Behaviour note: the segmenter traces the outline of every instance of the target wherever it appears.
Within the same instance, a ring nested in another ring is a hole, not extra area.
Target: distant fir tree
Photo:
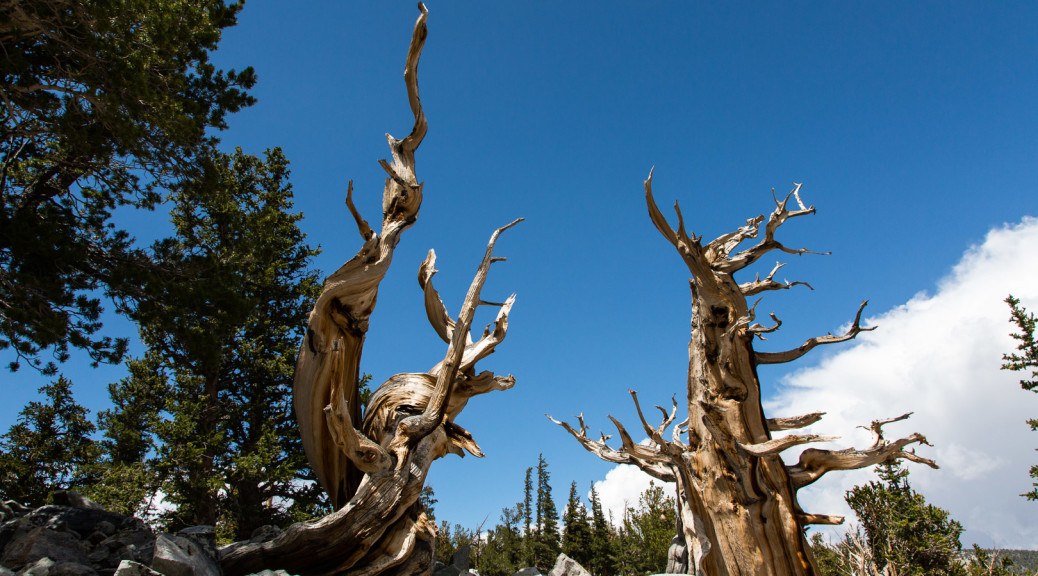
[[[1030,379],[1022,378],[1019,383],[1023,389],[1038,393],[1038,343],[1035,338],[1036,316],[1025,309],[1017,298],[1011,295],[1004,301],[1010,306],[1011,312],[1010,320],[1018,331],[1010,334],[1013,339],[1017,341],[1017,353],[1003,354],[1003,370],[1030,372]],[[1032,482],[1032,491],[1021,494],[1029,500],[1038,500],[1038,469],[1038,465],[1032,465],[1029,472]],[[1027,422],[1033,431],[1038,430],[1038,419],[1029,419]]]
[[[49,494],[56,489],[81,488],[94,482],[91,476],[91,466],[97,458],[98,448],[90,438],[96,427],[88,419],[89,412],[75,402],[71,389],[72,382],[62,376],[56,381],[39,388],[44,400],[31,402],[20,412],[17,422],[0,439],[0,500],[13,500],[26,506],[37,507],[48,503]]]
[[[175,236],[155,245],[155,258],[168,273],[154,277],[145,289],[156,297],[137,303],[130,314],[138,323],[151,359],[163,369],[164,381],[130,380],[115,394],[147,395],[149,385],[162,389],[164,410],[154,426],[156,452],[154,466],[167,502],[175,507],[162,516],[167,530],[200,524],[214,524],[223,538],[246,539],[259,525],[288,523],[326,510],[304,457],[290,402],[294,359],[310,304],[318,292],[317,274],[309,267],[316,250],[307,245],[298,224],[302,216],[292,212],[292,195],[288,177],[288,162],[278,148],[259,159],[239,151],[227,155],[213,150],[203,159],[200,179],[178,183],[171,199]],[[110,420],[133,419],[124,409]]]
[[[601,501],[593,483],[590,490],[591,516],[591,559],[586,567],[596,576],[613,576],[617,573],[616,566],[612,553],[612,545],[613,535],[611,527],[605,515]]]
[[[570,492],[563,518],[563,530],[561,551],[568,556],[583,566],[588,566],[591,558],[591,551],[592,529],[586,508],[582,504],[578,494],[575,480],[571,485]]]
[[[515,507],[502,509],[500,523],[495,528],[487,533],[486,541],[480,561],[477,568],[482,576],[510,576],[522,568],[523,550],[523,536],[520,525],[523,520],[522,509],[522,503],[518,503]]]
[[[534,554],[533,545],[535,540],[534,535],[536,531],[533,522],[532,467],[526,469],[524,482],[523,495],[523,499],[520,512],[522,523],[520,530],[522,537],[521,555],[520,562],[524,567],[534,566]]]
[[[558,512],[551,494],[550,477],[546,461],[540,453],[537,468],[536,525],[533,537],[534,565],[544,574],[550,571],[561,549],[558,526]]]

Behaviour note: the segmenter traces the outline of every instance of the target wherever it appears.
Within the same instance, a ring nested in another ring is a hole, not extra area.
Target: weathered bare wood
[[[862,332],[875,330],[875,326],[864,328],[860,326],[861,314],[868,301],[862,303],[857,312],[853,323],[846,333],[840,336],[826,335],[828,336],[810,338],[803,344],[795,349],[777,353],[761,352],[756,352],[755,356],[757,364],[767,364],[786,363],[798,359],[817,346],[844,342],[852,339]]]
[[[676,203],[677,226],[673,228],[655,204],[651,173],[645,183],[646,205],[653,224],[675,248],[691,274],[692,320],[687,387],[688,418],[673,428],[670,440],[664,440],[664,430],[676,420],[676,413],[662,410],[664,421],[658,428],[648,424],[635,392],[631,392],[648,443],[637,444],[621,423],[611,417],[620,437],[620,448],[589,439],[583,416],[578,417],[579,431],[553,418],[589,451],[608,461],[637,465],[656,478],[672,478],[676,485],[680,527],[669,566],[704,575],[805,576],[817,573],[804,532],[805,525],[842,523],[842,517],[804,513],[797,502],[796,491],[831,470],[857,468],[900,457],[933,466],[933,462],[904,449],[909,444],[926,442],[918,433],[892,443],[883,440],[882,425],[908,416],[878,421],[868,428],[874,435],[872,446],[863,450],[804,450],[797,465],[786,467],[779,453],[807,443],[836,440],[829,436],[796,433],[773,439],[771,432],[800,429],[820,420],[822,412],[789,418],[766,418],[762,410],[757,365],[793,360],[822,344],[846,341],[869,329],[860,327],[861,308],[847,334],[812,339],[795,350],[777,353],[755,352],[752,342],[780,328],[782,322],[772,314],[773,326],[754,323],[757,303],[749,305],[746,297],[766,291],[786,289],[803,283],[779,283],[773,279],[781,264],[777,264],[765,279],[739,285],[732,275],[773,250],[794,254],[815,253],[805,249],[789,249],[775,238],[776,229],[791,218],[815,213],[801,201],[799,184],[782,200],[775,199],[776,208],[769,217],[759,216],[704,246],[700,237],[687,231],[681,210]],[[741,242],[759,237],[763,225],[763,237],[752,247],[736,253]]]
[[[409,136],[401,140],[388,136],[393,162],[379,162],[387,174],[383,196],[382,229],[376,234],[361,216],[352,201],[352,181],[348,187],[346,203],[364,242],[357,254],[328,278],[311,314],[296,366],[294,400],[304,446],[313,469],[337,510],[321,519],[294,525],[275,540],[259,544],[237,543],[221,553],[221,569],[229,576],[281,569],[303,575],[397,576],[430,573],[437,530],[416,504],[432,461],[449,453],[484,456],[472,435],[454,421],[472,396],[513,387],[515,378],[475,371],[475,363],[493,352],[506,336],[514,294],[501,304],[489,304],[479,296],[493,263],[505,260],[492,255],[499,235],[522,220],[517,220],[493,232],[456,320],[451,319],[430,280],[435,273],[435,254],[432,250],[418,272],[429,319],[438,336],[448,344],[444,359],[428,372],[397,374],[375,389],[362,416],[358,394],[359,363],[369,319],[375,304],[379,285],[387,270],[401,233],[415,222],[424,191],[416,176],[414,154],[428,128],[418,95],[417,64],[426,36],[427,10],[419,3],[420,15],[414,28],[405,66],[405,83],[415,123]],[[499,307],[497,316],[478,341],[473,341],[469,332],[475,309],[483,304]]]
[[[767,420],[768,429],[772,432],[804,428],[821,420],[825,413],[823,412],[816,412],[808,414],[794,417],[780,418],[771,418]]]

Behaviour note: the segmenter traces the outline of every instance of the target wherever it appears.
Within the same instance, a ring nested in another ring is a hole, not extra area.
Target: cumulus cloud
[[[1020,374],[1000,371],[1002,354],[1014,348],[1005,297],[1011,292],[1033,311],[1038,304],[1038,219],[1028,219],[990,231],[982,243],[969,249],[931,294],[920,293],[903,305],[866,320],[881,329],[860,335],[854,345],[844,345],[816,366],[795,371],[784,378],[779,393],[764,404],[768,415],[785,416],[825,410],[826,418],[806,431],[843,437],[831,447],[864,446],[870,441],[867,433],[856,428],[877,419],[915,412],[909,420],[889,425],[886,431],[890,439],[922,431],[935,447],[920,447],[918,452],[939,462],[940,471],[910,463],[912,485],[932,503],[947,509],[967,528],[963,541],[1008,548],[1038,548],[1038,526],[1032,521],[1038,506],[1018,496],[1031,488],[1028,469],[1038,458],[1034,451],[1038,438],[1024,422],[1038,415],[1038,399],[1019,388]],[[807,512],[846,515],[855,520],[844,500],[846,490],[875,478],[871,470],[832,473],[800,492],[800,501]],[[649,477],[629,466],[612,469],[596,488],[611,509],[621,510],[624,502],[636,503],[638,495],[648,486]]]
[[[621,522],[626,507],[637,507],[640,494],[649,488],[650,482],[659,482],[632,465],[619,465],[607,472],[605,479],[594,483],[595,490],[598,495],[607,518],[611,517],[614,524]]]

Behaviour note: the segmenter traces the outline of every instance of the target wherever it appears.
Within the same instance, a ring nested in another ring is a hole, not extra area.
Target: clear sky
[[[612,470],[543,416],[570,420],[583,411],[592,430],[608,430],[607,413],[632,426],[638,421],[626,390],[634,387],[645,404],[666,404],[685,387],[690,316],[687,271],[671,246],[654,229],[645,210],[642,182],[655,165],[654,190],[663,210],[679,199],[688,228],[708,240],[772,209],[771,188],[782,194],[796,181],[818,214],[790,221],[778,233],[783,242],[833,255],[764,258],[762,275],[779,259],[790,264],[777,276],[807,282],[814,288],[767,294],[757,312],[776,312],[785,324],[757,349],[779,351],[848,323],[862,299],[879,328],[859,345],[840,345],[760,373],[771,417],[821,409],[834,415],[825,431],[856,440],[852,427],[914,409],[917,415],[890,434],[927,433],[936,446],[920,450],[944,466],[938,473],[911,468],[916,487],[967,525],[967,540],[1007,547],[1038,547],[1033,504],[1015,495],[1031,488],[1027,474],[1038,440],[1022,420],[1038,416],[1038,398],[1019,390],[1016,376],[998,372],[999,355],[1011,347],[1004,297],[1010,290],[1038,309],[1037,243],[1038,181],[1038,5],[1028,2],[463,2],[429,2],[429,33],[418,78],[430,132],[415,157],[425,196],[418,222],[403,236],[371,322],[362,368],[380,382],[395,373],[429,370],[446,349],[426,322],[415,274],[429,247],[438,253],[437,287],[454,315],[492,230],[520,216],[527,220],[503,236],[484,296],[492,301],[517,292],[507,340],[479,366],[517,377],[514,389],[473,399],[458,420],[481,443],[486,459],[448,457],[434,464],[429,480],[438,495],[437,517],[474,527],[520,499],[523,473],[544,453],[560,508],[572,480],[584,491]],[[292,162],[292,182],[309,240],[323,248],[316,266],[329,273],[356,252],[361,240],[343,203],[347,180],[354,179],[356,204],[371,223],[379,220],[386,132],[402,138],[412,126],[401,71],[417,9],[413,3],[250,0],[215,58],[222,67],[256,67],[258,104],[230,118],[223,142],[256,153],[280,145]],[[95,411],[105,407],[105,384],[122,376],[121,367],[94,370],[72,362],[66,367],[81,401]],[[26,370],[4,378],[0,428],[6,430],[43,380]],[[846,481],[821,484],[804,498],[810,512],[837,513]],[[601,489],[615,499],[636,497],[638,482],[617,471]],[[127,222],[145,240],[165,218],[158,214]],[[114,320],[111,332],[132,335],[132,325]]]

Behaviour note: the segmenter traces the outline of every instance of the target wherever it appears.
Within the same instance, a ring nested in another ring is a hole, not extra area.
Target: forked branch
[[[931,445],[922,434],[914,433],[906,437],[890,442],[883,439],[882,426],[887,423],[907,419],[910,413],[893,419],[874,421],[869,428],[873,434],[873,444],[864,450],[851,449],[839,450],[806,449],[801,455],[797,464],[787,468],[794,487],[798,489],[813,483],[826,473],[835,470],[849,470],[869,467],[893,459],[904,459],[923,464],[935,469],[939,468],[934,461],[917,455],[914,451],[906,451],[905,447],[911,444]]]
[[[479,266],[465,298],[452,335],[445,358],[440,367],[432,395],[422,415],[408,418],[401,422],[397,438],[393,443],[404,442],[409,446],[427,435],[442,423],[449,403],[451,391],[460,364],[465,352],[468,334],[475,311],[480,302],[480,293],[488,275],[491,264],[502,259],[493,257],[493,249],[500,234],[523,220],[520,218],[494,232],[489,240],[485,254]]]
[[[761,280],[758,274],[753,282],[741,284],[739,287],[744,296],[749,297],[765,291],[769,291],[789,289],[795,286],[802,285],[814,290],[807,282],[798,281],[792,282],[787,281],[779,282],[774,280],[775,273],[786,264],[777,262],[775,266],[764,280]]]
[[[765,226],[765,237],[757,244],[750,248],[729,257],[729,251],[739,244],[744,239],[756,237],[763,217],[752,220],[741,230],[750,229],[733,238],[729,235],[723,236],[712,242],[706,248],[708,254],[716,254],[713,268],[718,271],[731,274],[752,264],[765,254],[773,250],[778,250],[791,254],[816,254],[825,255],[830,253],[820,253],[805,249],[790,249],[775,239],[775,231],[790,218],[816,213],[814,207],[805,207],[798,194],[802,184],[794,184],[794,189],[781,201],[775,198],[776,208],[769,217]],[[799,208],[798,210],[788,210],[787,205],[791,197],[795,199]]]
[[[853,323],[846,333],[840,336],[829,335],[821,337],[816,337],[809,339],[798,348],[778,353],[760,352],[755,351],[754,356],[757,364],[774,364],[791,362],[801,357],[811,350],[820,345],[832,344],[847,341],[856,337],[859,333],[874,330],[875,326],[866,328],[860,327],[861,313],[869,301],[865,299],[859,308]]]

